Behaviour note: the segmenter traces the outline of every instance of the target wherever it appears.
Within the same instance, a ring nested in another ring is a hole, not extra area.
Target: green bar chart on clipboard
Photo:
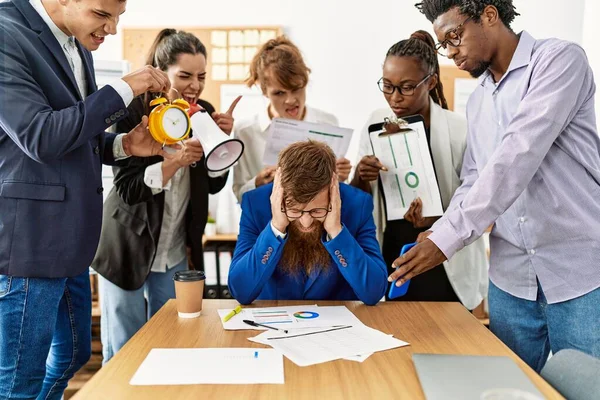
[[[421,120],[408,125],[408,129],[400,133],[388,134],[382,130],[371,132],[370,139],[375,155],[388,170],[379,172],[384,193],[387,219],[392,220],[403,219],[413,200],[418,197],[423,201],[423,217],[442,215],[443,211],[440,194],[430,153],[424,126]]]

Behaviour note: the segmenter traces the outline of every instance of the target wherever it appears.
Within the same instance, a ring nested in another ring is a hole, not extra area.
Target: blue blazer
[[[369,305],[374,305],[383,297],[387,286],[387,275],[386,268],[376,237],[376,230],[372,216],[373,204],[372,197],[362,191],[345,184],[340,184],[342,231],[337,237],[323,244],[331,256],[330,267],[327,272],[319,270],[313,271],[308,278],[301,278],[282,273],[277,269],[286,241],[274,236],[270,223],[272,217],[270,199],[273,185],[269,184],[244,194],[242,201],[242,212],[239,235],[228,277],[229,287],[233,297],[243,304],[250,304],[254,299],[265,300],[360,300]]]
[[[127,114],[126,107],[118,93],[108,86],[97,91],[91,53],[78,44],[88,84],[88,96],[84,101],[80,96],[74,76],[63,50],[49,28],[28,0],[13,0],[0,4],[0,274],[25,277],[70,277],[85,272],[93,259],[101,231],[103,191],[101,176],[102,162],[113,163],[112,147],[115,135],[105,134],[105,130]]]

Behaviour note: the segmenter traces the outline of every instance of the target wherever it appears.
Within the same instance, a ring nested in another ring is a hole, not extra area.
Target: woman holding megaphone
[[[98,250],[92,266],[100,275],[101,323],[104,362],[108,361],[167,300],[175,297],[173,275],[178,271],[188,269],[188,252],[194,268],[203,270],[202,237],[208,214],[208,196],[219,192],[226,183],[228,173],[211,174],[205,169],[203,146],[192,136],[170,146],[171,157],[129,158],[114,168],[114,187],[105,201],[102,234]],[[141,123],[146,126],[153,107],[169,104],[189,106],[189,113],[202,109],[209,113],[221,130],[228,134],[232,131],[234,121],[232,115],[239,97],[226,113],[216,113],[212,105],[200,99],[205,83],[207,56],[206,47],[192,34],[165,28],[157,36],[148,54],[147,63],[167,72],[173,89],[171,93],[141,96],[135,99],[128,108],[129,116],[118,124],[118,131],[127,131]],[[176,117],[165,114],[166,120]]]

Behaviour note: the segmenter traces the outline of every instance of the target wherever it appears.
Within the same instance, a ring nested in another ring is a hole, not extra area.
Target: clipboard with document
[[[379,183],[383,197],[388,221],[403,219],[413,200],[418,197],[423,201],[423,217],[442,216],[443,208],[439,189],[429,148],[423,116],[415,115],[395,120],[386,119],[386,121],[369,126],[369,139],[373,153],[388,170],[379,172]]]

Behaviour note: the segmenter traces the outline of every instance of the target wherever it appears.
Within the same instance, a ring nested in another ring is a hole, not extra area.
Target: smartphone
[[[391,284],[388,295],[388,299],[393,299],[402,296],[406,294],[409,288],[410,280],[406,282],[399,287],[396,286],[397,280],[394,280]],[[404,245],[401,250],[400,255],[401,256],[418,244],[416,243],[412,243]]]

